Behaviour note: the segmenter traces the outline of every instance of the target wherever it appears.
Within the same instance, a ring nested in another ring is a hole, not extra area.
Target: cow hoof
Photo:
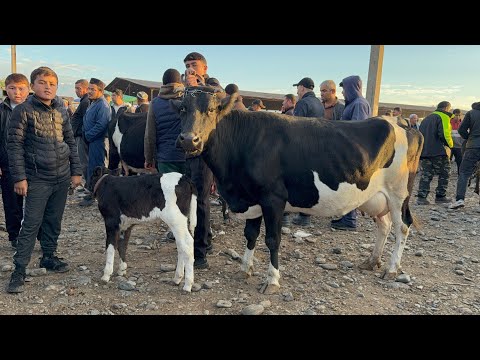
[[[124,276],[126,274],[126,270],[118,270],[117,273],[118,276]]]
[[[359,269],[366,270],[373,270],[375,269],[375,265],[369,260],[367,260],[358,265]]]
[[[264,294],[267,295],[271,295],[279,292],[280,288],[280,286],[274,284],[270,284],[264,283],[261,287],[259,291]]]
[[[110,276],[107,276],[105,275],[101,277],[101,280],[106,283],[108,283],[110,279]]]
[[[182,290],[183,293],[191,293],[191,287],[193,286],[189,286],[185,285]]]
[[[179,285],[182,279],[183,278],[180,278],[176,279],[178,278],[174,278],[171,280],[174,285]]]
[[[251,277],[250,276],[249,274],[241,270],[239,270],[234,274],[234,278],[238,280],[246,280]]]
[[[381,276],[382,279],[387,280],[395,280],[397,276],[397,272],[390,272],[386,270],[385,269]]]

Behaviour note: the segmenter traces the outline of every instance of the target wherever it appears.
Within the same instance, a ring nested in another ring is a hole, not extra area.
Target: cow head
[[[177,146],[181,146],[188,153],[194,155],[200,154],[208,141],[210,135],[217,125],[220,120],[231,111],[238,94],[231,95],[227,102],[222,101],[225,97],[225,92],[212,87],[187,87],[182,101],[173,101],[174,106],[180,114],[182,132],[177,139]]]

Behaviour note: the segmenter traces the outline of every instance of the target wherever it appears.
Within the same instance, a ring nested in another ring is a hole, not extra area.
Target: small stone
[[[230,301],[226,300],[219,300],[216,304],[217,307],[220,308],[228,308],[232,307],[232,303]]]
[[[264,309],[265,308],[261,305],[255,304],[251,304],[253,305],[249,305],[243,308],[241,312],[242,315],[259,315],[263,313]]]
[[[335,270],[337,269],[337,265],[336,264],[326,263],[324,264],[320,264],[320,267],[324,268],[322,269],[331,270]]]

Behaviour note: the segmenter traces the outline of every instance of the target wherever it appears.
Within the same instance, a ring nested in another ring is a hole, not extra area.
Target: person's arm
[[[462,138],[467,139],[468,139],[470,126],[471,124],[471,119],[470,112],[467,112],[464,118],[459,127],[458,132]]]
[[[82,132],[83,118],[85,114],[89,104],[89,102],[88,97],[86,100],[82,100],[73,115],[71,119],[72,129],[74,132],[74,136],[76,137],[80,137],[82,136]]]
[[[156,141],[156,124],[154,115],[152,107],[152,103],[148,111],[147,115],[147,119],[145,132],[144,139],[144,146],[145,168],[152,168],[154,163],[154,157]]]
[[[294,116],[306,117],[308,112],[307,103],[304,101],[297,103],[294,109]]]
[[[445,119],[442,117],[440,117],[441,119],[437,128],[438,130],[438,135],[444,144],[451,148],[453,147],[453,140],[451,134],[451,128],[450,119]]]
[[[111,113],[110,108],[101,104],[96,112],[96,119],[95,123],[93,127],[87,131],[85,131],[85,137],[89,143],[94,141],[105,136],[110,118],[111,118]]]
[[[7,150],[9,162],[9,167],[13,182],[14,182],[14,191],[21,196],[26,196],[28,186],[25,165],[25,160],[24,158],[25,154],[24,143],[26,135],[27,125],[27,118],[25,110],[19,108],[15,108],[12,114],[7,131],[8,135],[7,140]]]
[[[66,118],[63,122],[63,135],[65,143],[69,146],[70,152],[69,160],[70,164],[71,176],[82,176],[82,169],[79,158],[76,144],[72,128],[70,121]]]
[[[370,110],[369,105],[363,102],[357,102],[354,106],[351,120],[364,120],[369,118],[370,116]]]

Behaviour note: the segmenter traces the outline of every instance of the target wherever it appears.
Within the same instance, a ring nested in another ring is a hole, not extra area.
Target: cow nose
[[[199,149],[200,143],[200,137],[195,134],[191,133],[181,133],[179,136],[179,140],[184,149],[188,151],[195,150]]]

